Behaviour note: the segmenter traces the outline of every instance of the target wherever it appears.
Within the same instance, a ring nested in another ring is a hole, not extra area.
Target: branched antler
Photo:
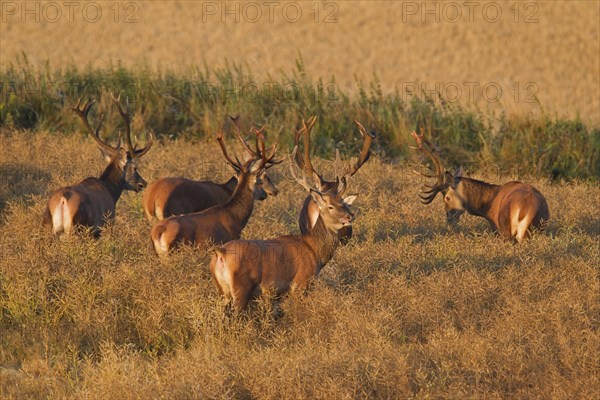
[[[95,99],[88,99],[81,109],[81,98],[79,98],[77,104],[70,108],[81,118],[81,119],[88,130],[98,145],[110,155],[114,155],[118,153],[120,145],[116,148],[111,146],[105,142],[100,138],[99,134],[104,118],[104,114],[101,114],[99,122],[95,130],[91,128],[88,118],[88,114],[95,102]]]
[[[437,182],[434,184],[426,184],[423,186],[427,189],[422,189],[422,194],[418,194],[424,204],[428,204],[432,202],[438,193],[443,192],[448,186],[445,180],[445,170],[442,162],[439,156],[435,151],[432,144],[425,138],[423,129],[421,127],[421,133],[420,135],[415,132],[411,133],[417,144],[417,147],[410,146],[412,148],[421,151],[430,158],[434,165],[435,169],[435,175],[431,175],[420,172],[422,176],[430,178],[435,177]]]

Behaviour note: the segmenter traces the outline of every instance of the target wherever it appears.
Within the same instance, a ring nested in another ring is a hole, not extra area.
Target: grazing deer
[[[141,149],[134,149],[131,140],[129,108],[126,103],[127,111],[123,111],[120,102],[120,96],[112,98],[125,124],[127,149],[121,147],[121,139],[120,134],[117,146],[113,147],[101,140],[99,133],[105,114],[101,115],[100,120],[95,130],[90,125],[88,121],[88,114],[96,100],[89,99],[81,109],[81,98],[72,109],[81,119],[109,163],[99,178],[89,177],[75,185],[60,188],[53,192],[47,204],[43,221],[43,225],[51,225],[54,234],[64,233],[69,234],[75,226],[92,228],[93,234],[97,237],[104,223],[114,219],[116,204],[123,190],[141,191],[146,185],[145,181],[139,174],[137,170],[137,160],[149,151],[152,145],[152,137],[151,133],[145,147]]]
[[[319,191],[324,192],[337,189],[340,184],[345,185],[348,179],[354,175],[370,157],[370,147],[377,134],[373,130],[368,133],[364,127],[358,121],[354,121],[358,128],[363,138],[363,144],[361,152],[357,161],[353,166],[348,166],[344,172],[340,174],[338,170],[340,162],[339,152],[336,151],[336,181],[328,181],[315,171],[310,160],[310,135],[313,127],[316,121],[316,115],[308,120],[308,124],[303,120],[303,127],[295,133],[295,146],[299,146],[300,138],[303,137],[304,157],[300,152],[296,152],[295,156],[295,160],[298,166],[308,175],[313,177]],[[307,233],[315,224],[319,215],[319,208],[310,194],[305,199],[299,217],[299,226],[302,233]],[[339,230],[340,240],[342,244],[346,244],[352,237],[352,226],[350,225]]]
[[[355,195],[342,198],[347,186],[343,180],[336,188],[326,191],[311,187],[307,182],[305,173],[302,169],[302,179],[298,178],[293,169],[293,161],[299,148],[296,146],[290,158],[290,167],[294,177],[308,192],[319,212],[314,227],[299,235],[289,235],[270,240],[239,240],[231,241],[216,249],[211,261],[211,271],[221,294],[225,296],[229,304],[232,300],[235,311],[242,311],[251,299],[260,295],[263,289],[272,287],[278,295],[291,290],[304,289],[311,278],[317,275],[333,256],[339,241],[339,230],[351,226],[354,216],[349,207],[355,199]]]
[[[414,131],[412,134],[417,143],[417,147],[412,148],[422,151],[431,159],[435,167],[435,176],[437,180],[434,185],[426,185],[426,189],[420,196],[424,204],[430,204],[438,193],[442,193],[444,199],[447,223],[456,224],[464,212],[485,218],[490,224],[493,230],[508,238],[516,239],[519,243],[530,236],[532,228],[543,229],[546,222],[549,218],[549,210],[545,197],[535,188],[531,185],[515,181],[509,182],[503,185],[492,184],[462,176],[462,171],[459,167],[454,174],[446,171],[440,158],[436,153],[431,143],[424,136],[422,132],[419,136]],[[422,174],[427,177],[431,176]]]
[[[154,225],[151,231],[151,237],[156,253],[160,256],[166,255],[169,250],[181,243],[192,244],[201,248],[207,246],[210,242],[221,244],[239,238],[252,213],[255,199],[264,200],[267,196],[262,184],[261,176],[265,170],[282,161],[274,160],[277,145],[272,146],[270,154],[267,158],[265,147],[265,139],[260,130],[255,130],[256,138],[256,148],[254,152],[238,133],[238,137],[251,158],[244,162],[239,161],[236,156],[234,160],[229,156],[223,141],[222,132],[218,132],[217,139],[226,160],[236,171],[238,182],[233,194],[225,204],[214,206],[200,212],[166,218]]]
[[[142,203],[145,214],[151,223],[155,218],[160,221],[167,217],[193,213],[202,211],[213,206],[225,204],[232,195],[239,180],[234,176],[225,183],[221,184],[209,181],[196,181],[180,177],[162,178],[150,184],[144,192]],[[278,190],[264,171],[260,176],[263,189],[268,196],[277,196]],[[237,134],[241,137],[238,124],[238,117],[232,118]]]

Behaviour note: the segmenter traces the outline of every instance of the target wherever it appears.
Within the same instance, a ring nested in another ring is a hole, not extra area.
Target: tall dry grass
[[[142,216],[139,194],[125,193],[117,206],[117,218],[98,241],[87,237],[55,238],[40,226],[42,213],[49,190],[100,172],[103,163],[92,141],[78,136],[13,131],[0,136],[2,220],[0,234],[0,398],[146,399],[237,398],[537,398],[592,399],[600,396],[600,290],[598,256],[600,248],[600,188],[597,184],[577,182],[550,184],[544,180],[521,177],[537,186],[547,197],[552,217],[547,232],[518,247],[493,235],[482,220],[466,216],[456,231],[447,230],[439,201],[428,207],[417,202],[419,180],[410,168],[373,157],[353,179],[351,188],[359,193],[354,238],[349,246],[340,249],[306,294],[293,294],[280,300],[277,313],[269,296],[256,302],[248,315],[238,318],[223,318],[223,304],[210,278],[207,256],[185,247],[164,262],[158,261],[151,251],[149,225]],[[157,144],[141,162],[140,173],[149,181],[170,174],[224,180],[229,176],[214,142],[166,141]],[[304,192],[286,176],[287,166],[275,168],[280,195],[258,204],[243,237],[265,238],[298,231],[296,220]],[[484,176],[494,181],[510,180],[512,176]]]

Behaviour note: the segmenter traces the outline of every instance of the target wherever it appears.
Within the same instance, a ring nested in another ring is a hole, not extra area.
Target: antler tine
[[[434,199],[436,196],[438,192],[435,192],[435,194],[431,193],[433,194],[425,195],[419,194],[420,199],[421,197],[421,202],[426,205],[431,203]]]
[[[255,134],[255,145],[256,149],[257,157],[260,156],[261,150],[260,144],[259,141],[259,135],[262,135],[262,133],[264,130],[265,129],[264,126],[259,129],[253,126],[251,129]]]
[[[115,148],[111,146],[105,142],[100,138],[99,134],[104,118],[104,114],[101,114],[99,122],[95,130],[90,126],[88,119],[88,114],[92,107],[95,103],[95,99],[88,99],[82,108],[80,108],[81,102],[81,98],[79,98],[77,104],[71,108],[81,119],[84,124],[97,144],[108,153],[113,155],[119,152],[119,147]]]
[[[221,131],[217,133],[217,138],[216,138],[220,146],[226,161],[236,169],[238,170],[242,170],[242,165],[236,157],[236,161],[233,160],[229,155],[225,146],[223,139],[223,132]]]
[[[416,141],[418,146],[416,149],[422,151],[430,158],[433,163],[435,167],[435,176],[437,181],[435,185],[443,185],[445,177],[444,174],[444,168],[441,160],[438,155],[433,152],[433,146],[424,136],[423,128],[422,130],[420,135],[413,131],[412,135]],[[427,175],[423,175],[427,177]]]
[[[260,157],[260,168],[263,168],[266,164],[268,160],[266,156],[266,153],[265,138],[261,131],[254,129],[256,137],[256,139],[258,154]],[[258,146],[260,146],[260,149],[258,149]]]
[[[347,164],[344,168],[342,165],[342,162],[339,150],[337,147],[335,153],[336,154],[334,164],[335,175],[338,182],[340,182],[349,172],[349,167]]]
[[[299,146],[300,138],[303,137],[303,134],[305,127],[304,125],[303,127],[296,131],[294,135],[294,144],[297,148]],[[296,152],[295,156],[295,160],[297,164],[301,169],[305,169],[305,166],[304,159],[301,152]]]
[[[312,164],[310,157],[310,135],[316,121],[316,115],[308,119],[308,127],[304,119],[302,120],[303,128],[303,135],[304,155],[303,160],[304,158],[304,170],[309,174],[316,173]]]
[[[360,132],[363,137],[363,146],[359,157],[356,163],[350,172],[349,177],[352,177],[362,166],[370,157],[371,154],[370,149],[373,141],[376,137],[376,132],[374,128],[369,132],[365,129],[363,125],[356,120],[353,120],[358,127]]]
[[[298,178],[298,177],[294,171],[294,164],[295,156],[298,150],[298,146],[295,146],[292,153],[289,157],[290,163],[290,170],[293,177],[300,185],[308,191],[314,190],[307,181],[305,172],[302,168],[300,170],[302,174],[302,179]]]
[[[229,116],[229,117],[232,121],[234,125],[234,129],[238,138],[247,152],[254,158],[258,158],[258,154],[252,150],[242,136],[239,125],[239,120],[240,116],[238,115],[234,117],[233,116]]]
[[[115,104],[120,115],[124,121],[125,125],[125,133],[126,141],[129,151],[132,155],[135,154],[134,148],[132,144],[131,137],[130,121],[129,110],[129,102],[127,97],[126,100],[126,111],[123,111],[120,101],[121,97],[121,93],[116,98],[113,93],[111,93],[112,100]]]
[[[435,167],[435,174],[434,176],[420,172],[423,177],[436,177],[436,184],[427,184],[423,186],[428,190],[423,189],[421,190],[423,194],[418,194],[424,204],[428,204],[431,203],[438,193],[444,190],[445,186],[445,177],[444,168],[441,160],[437,154],[433,151],[433,146],[424,136],[424,131],[421,127],[421,134],[418,134],[414,131],[411,133],[417,143],[417,147],[412,147],[415,149],[424,152],[432,161]]]
[[[134,150],[134,152],[133,157],[138,158],[142,157],[143,155],[147,153],[153,144],[153,140],[154,140],[152,132],[148,132],[148,139],[145,147],[141,149]]]

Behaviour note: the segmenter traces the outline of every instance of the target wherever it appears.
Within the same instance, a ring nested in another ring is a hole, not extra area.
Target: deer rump
[[[222,294],[231,294],[235,297],[246,296],[245,302],[262,294],[262,288],[268,288],[274,290],[276,294],[282,294],[292,289],[305,286],[310,278],[317,275],[321,266],[316,256],[311,249],[300,236],[289,235],[269,240],[235,240],[215,249],[210,266],[212,274]]]
[[[491,207],[491,215],[496,217],[494,222],[496,226],[492,226],[501,236],[523,238],[527,237],[532,229],[543,229],[546,221],[549,221],[549,208],[545,197],[534,187],[528,184],[514,181],[503,185],[497,195]]]
[[[97,233],[99,228],[103,225],[106,220],[112,220],[114,217],[115,205],[111,195],[98,178],[87,178],[79,184],[65,187],[55,190],[48,201],[43,220],[43,226],[51,225],[54,234],[66,232],[68,233],[72,230],[74,226],[79,225],[88,228],[94,228],[94,233]]]

